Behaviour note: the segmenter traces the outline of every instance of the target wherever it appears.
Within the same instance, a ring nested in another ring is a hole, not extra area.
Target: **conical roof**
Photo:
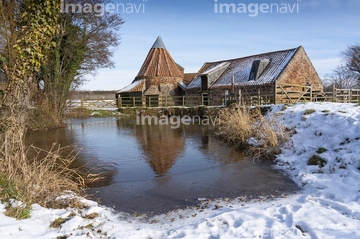
[[[167,50],[160,36],[159,36],[154,43],[147,56],[136,78],[137,79],[143,79],[155,77],[183,77],[183,73],[173,59],[170,54]]]
[[[159,36],[158,36],[152,47],[153,48],[161,48],[165,49],[166,48],[161,37]]]

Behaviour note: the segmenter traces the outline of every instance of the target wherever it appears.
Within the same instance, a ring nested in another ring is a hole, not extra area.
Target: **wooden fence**
[[[205,105],[209,105],[209,97],[199,96],[187,96],[182,96],[150,96],[128,97],[122,97],[117,100],[117,104],[119,108],[124,107],[162,107],[176,106],[187,107],[191,107]],[[211,99],[219,101],[217,102],[223,102],[219,105],[224,105],[224,97],[219,96],[215,96]]]
[[[69,100],[67,106],[68,110],[75,108],[85,108],[91,110],[115,110],[124,107],[170,107],[174,106],[185,107],[191,107],[207,105],[214,105],[210,102],[218,102],[217,105],[221,106],[230,104],[228,103],[236,102],[247,105],[282,104],[291,104],[299,102],[326,101],[330,102],[353,103],[360,103],[360,89],[335,89],[331,92],[313,92],[310,86],[306,86],[290,84],[277,84],[276,89],[276,94],[263,94],[263,92],[259,92],[259,94],[250,96],[242,95],[240,91],[237,96],[214,96],[208,95],[204,96],[167,96],[151,97],[147,96],[137,97],[123,97],[119,100],[113,99],[85,100]]]
[[[360,89],[338,89],[334,88],[332,92],[326,92],[318,93],[314,94],[313,99],[314,97],[314,101],[327,101],[331,102],[348,103],[360,103]]]
[[[76,108],[85,108],[91,110],[96,110],[100,109],[105,110],[114,110],[118,109],[118,108],[116,104],[116,100],[114,99],[107,99],[91,100],[81,99],[79,100],[68,100],[67,105],[67,109],[70,110]]]

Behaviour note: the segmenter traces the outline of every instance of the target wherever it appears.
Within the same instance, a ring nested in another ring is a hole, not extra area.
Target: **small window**
[[[260,60],[255,60],[253,61],[249,77],[249,81],[254,81],[258,79],[262,74],[268,65],[269,65],[270,61],[269,59],[264,59]]]
[[[207,91],[208,89],[208,79],[207,75],[201,75],[201,90],[203,91]]]

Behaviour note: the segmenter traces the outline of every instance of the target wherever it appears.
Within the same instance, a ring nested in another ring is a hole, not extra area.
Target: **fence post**
[[[310,87],[310,102],[314,101],[313,100],[312,86],[313,85],[308,86]]]
[[[332,102],[336,102],[336,88],[334,84],[333,86],[333,91]]]
[[[276,105],[277,103],[277,98],[276,100],[277,94],[277,84],[276,80],[274,85],[273,100],[273,104]]]
[[[119,95],[117,95],[116,99],[117,107],[120,108],[121,108],[121,104],[122,106],[121,101],[121,96]]]
[[[258,88],[258,105],[261,105],[261,99],[260,88]]]
[[[239,89],[238,96],[238,102],[240,106],[242,102],[242,94],[241,89]]]
[[[81,103],[80,107],[83,108],[84,108],[84,104],[83,99],[81,99]]]
[[[185,104],[185,95],[183,95],[182,98],[182,105],[184,108]]]
[[[228,90],[226,90],[224,94],[224,105],[227,106],[227,98],[229,94]]]

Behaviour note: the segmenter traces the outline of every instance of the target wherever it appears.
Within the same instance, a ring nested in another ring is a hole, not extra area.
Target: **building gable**
[[[299,47],[294,56],[287,66],[279,76],[277,81],[280,83],[294,84],[301,85],[311,85],[313,91],[322,91],[323,85],[321,80],[318,74],[311,61],[307,55],[303,47]]]

